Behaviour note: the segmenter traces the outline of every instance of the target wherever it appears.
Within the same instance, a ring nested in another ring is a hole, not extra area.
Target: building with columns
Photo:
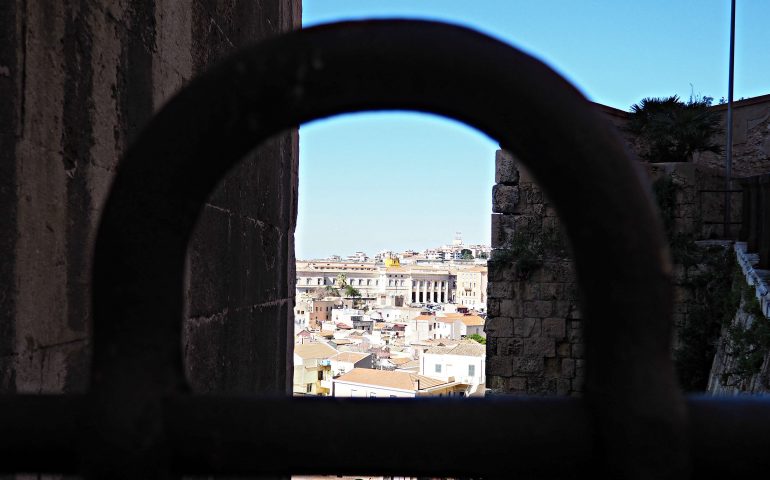
[[[377,306],[393,306],[397,307],[418,304],[458,303],[471,306],[484,305],[486,301],[486,267],[477,265],[448,264],[444,263],[432,265],[402,265],[397,261],[382,263],[358,263],[325,261],[297,262],[296,273],[297,282],[296,289],[297,295],[310,294],[320,288],[333,287],[340,288],[339,278],[344,278],[346,283],[357,289],[363,298],[369,300]]]

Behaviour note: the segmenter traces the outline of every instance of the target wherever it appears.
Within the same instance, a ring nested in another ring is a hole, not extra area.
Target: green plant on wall
[[[752,288],[745,284],[744,278],[740,278],[742,288],[741,293],[742,300],[741,305],[742,310],[751,317],[748,327],[744,324],[733,324],[728,327],[725,342],[726,353],[733,359],[733,368],[722,375],[721,380],[722,384],[741,388],[746,386],[753,376],[760,373],[765,359],[770,352],[770,322],[763,314],[756,298],[753,293]]]
[[[722,131],[719,113],[709,108],[712,100],[708,97],[692,98],[687,102],[682,102],[677,95],[663,98],[644,98],[639,103],[632,106],[625,129],[638,139],[641,145],[640,156],[651,162],[689,162],[696,152],[706,152],[721,153],[721,147],[713,138]]]
[[[567,256],[566,244],[560,231],[554,227],[541,227],[539,223],[527,222],[518,226],[513,234],[509,243],[505,248],[497,250],[493,257],[493,261],[489,264],[491,269],[502,268],[510,263],[514,263],[516,276],[520,281],[530,278],[533,272],[542,266],[546,258],[563,258]]]
[[[742,279],[738,273],[733,255],[730,249],[717,246],[711,247],[698,247],[694,243],[693,260],[698,266],[696,274],[687,277],[682,286],[691,292],[693,301],[687,304],[686,319],[675,326],[678,340],[678,344],[674,354],[675,365],[681,386],[686,391],[704,391],[707,387],[717,343],[724,325],[729,325],[740,302],[740,283]]]

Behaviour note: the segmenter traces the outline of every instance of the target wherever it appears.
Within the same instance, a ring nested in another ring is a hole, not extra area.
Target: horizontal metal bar
[[[80,396],[29,395],[2,395],[0,399],[0,472],[7,473],[33,472],[76,473],[80,470],[80,441],[85,430],[83,416],[86,397]]]
[[[449,475],[454,476],[509,477],[512,472],[525,477],[550,478],[572,478],[589,467],[592,455],[592,438],[589,417],[581,402],[569,398],[439,399],[352,399],[312,398],[267,400],[194,396],[170,401],[164,415],[175,456],[173,462],[175,469],[185,473],[245,474],[254,473],[273,475],[304,474],[383,474],[421,476]]]
[[[187,474],[392,474],[543,478],[569,478],[597,472],[589,414],[584,400],[568,398],[505,397],[461,400],[433,399],[339,399],[327,398],[275,399],[189,396],[167,399],[163,412],[175,471]],[[85,396],[0,396],[0,473],[39,472],[76,473],[82,467],[79,454],[89,431]],[[770,398],[758,397],[704,397],[688,397],[690,447],[694,479],[734,478],[769,470]]]
[[[703,479],[749,478],[756,477],[757,472],[770,472],[770,397],[702,397],[690,397],[687,402],[690,425],[689,429],[692,471],[692,478]]]

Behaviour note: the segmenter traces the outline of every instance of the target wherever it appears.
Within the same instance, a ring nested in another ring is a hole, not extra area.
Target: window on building
[[[469,365],[468,368],[468,376],[472,376],[471,377],[475,376],[475,365]]]
[[[312,389],[313,385],[312,383],[308,383],[306,386],[306,393],[312,393]]]
[[[441,373],[442,371],[442,365],[440,364],[436,364],[435,367],[435,373]]]
[[[317,373],[318,380],[323,380],[323,371],[321,370],[320,369]]]
[[[317,280],[317,285],[321,285],[322,284],[322,280],[323,279],[319,278]]]

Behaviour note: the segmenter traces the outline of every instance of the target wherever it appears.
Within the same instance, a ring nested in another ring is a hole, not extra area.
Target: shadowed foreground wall
[[[300,25],[301,0],[223,1],[119,0],[10,0],[0,2],[0,259],[0,392],[81,392],[87,387],[90,351],[90,262],[97,222],[120,156],[155,111],[188,80],[237,48]],[[293,236],[296,214],[298,134],[294,131],[279,135],[247,157],[210,198],[190,247],[187,292],[188,304],[185,345],[188,373],[196,391],[288,391],[288,331],[293,299]]]

